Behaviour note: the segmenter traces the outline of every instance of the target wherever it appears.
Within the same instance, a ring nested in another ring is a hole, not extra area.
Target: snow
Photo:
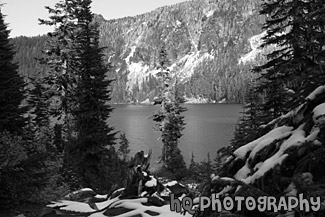
[[[151,206],[146,206],[141,203],[147,203],[147,198],[140,198],[138,199],[120,200],[113,206],[111,207],[123,207],[132,210],[128,212],[123,214],[118,215],[115,217],[129,217],[137,215],[140,215],[144,217],[150,217],[150,215],[146,213],[144,213],[148,210],[158,213],[157,217],[178,217],[185,216],[181,214],[176,212],[170,211],[170,205],[165,205],[161,207]],[[96,213],[89,216],[90,217],[104,217],[103,213],[102,212],[100,213]],[[186,212],[185,217],[190,217],[191,215],[190,214]]]
[[[238,180],[242,180],[248,177],[248,174],[252,171],[249,168],[247,163],[246,162],[245,166],[244,166],[239,170],[237,172],[234,176],[234,178]]]
[[[107,195],[101,195],[97,194],[96,196],[95,194],[95,198],[100,199],[106,199],[107,197]]]
[[[111,199],[101,202],[95,204],[99,210],[101,210],[119,200],[119,198],[117,197],[112,199]]]
[[[47,205],[47,206],[52,208],[56,207],[60,207],[61,210],[65,210],[70,211],[83,213],[94,212],[95,210],[90,207],[87,203],[78,202],[74,201],[63,200],[56,202],[53,204]]]
[[[254,154],[256,154],[258,150],[260,150],[267,145],[271,143],[275,140],[281,139],[287,137],[290,133],[293,128],[293,127],[286,126],[282,126],[282,127],[275,128],[265,135],[241,147],[237,149],[234,153],[237,157],[244,159],[246,155],[249,151],[252,151],[256,146],[257,148],[251,156],[250,154],[250,157],[254,157]]]
[[[321,130],[317,127],[315,128],[313,128],[310,134],[306,139],[306,141],[312,142],[316,140],[317,138],[317,136],[320,131]]]
[[[214,13],[214,10],[212,10],[210,11],[205,14],[207,17],[211,17]]]
[[[169,204],[159,207],[142,205],[148,201],[148,198],[126,199],[121,200],[115,197],[114,199],[95,204],[99,210],[104,209],[109,206],[111,208],[123,207],[132,210],[130,211],[116,216],[119,217],[129,217],[137,215],[140,215],[144,217],[148,217],[151,216],[145,212],[148,210],[158,213],[157,217],[180,217],[182,216],[189,217],[191,216],[187,211],[185,215],[170,210],[170,206]],[[72,201],[63,200],[47,206],[53,208],[58,206],[62,210],[77,212],[82,213],[90,213],[89,217],[107,217],[104,215],[105,209],[104,211],[93,213],[97,210],[91,208],[87,203],[78,202]]]
[[[269,145],[276,140],[280,140],[287,137],[291,135],[291,131],[287,131],[289,132],[283,132],[282,134],[274,135],[274,138],[273,135],[266,136],[265,138],[259,141],[259,142],[251,152],[249,156],[249,158],[254,158],[256,154],[264,148]],[[276,129],[278,129],[277,127]]]
[[[128,81],[127,82],[127,89],[131,91],[136,83],[140,84],[139,85],[139,88],[142,89],[142,82],[151,72],[149,72],[149,66],[141,62],[136,63],[132,62],[131,64],[128,64],[128,67],[129,73],[127,77]]]
[[[324,92],[325,92],[325,85],[321,86],[320,86],[313,91],[306,99],[313,100],[317,97],[316,96]]]
[[[306,138],[305,134],[307,133],[303,130],[305,124],[301,124],[298,128],[294,130],[289,138],[283,142],[278,151],[274,155],[267,159],[265,161],[258,165],[258,170],[251,176],[245,178],[246,175],[247,177],[248,171],[249,169],[247,164],[242,168],[239,170],[235,176],[236,179],[242,179],[246,184],[251,183],[255,181],[257,179],[263,176],[264,176],[265,173],[274,168],[274,166],[282,163],[288,155],[288,154],[285,153],[289,148],[299,146],[303,144],[307,141],[314,141],[316,138],[319,131],[319,129],[314,129],[310,135]]]
[[[260,34],[254,36],[249,39],[250,46],[252,50],[247,54],[246,54],[239,59],[239,64],[245,64],[249,62],[251,62],[255,60],[258,54],[262,53],[263,51],[260,47],[263,42],[262,39],[265,35],[266,37],[266,31],[265,31]]]
[[[208,53],[202,53],[198,51],[194,52],[193,52],[184,56],[179,60],[173,64],[172,65],[170,68],[171,68],[171,71],[177,70],[177,75],[180,81],[182,81],[191,77],[194,73],[196,66],[198,65],[205,60],[213,60],[214,58],[214,56]]]
[[[124,207],[129,209],[133,209],[133,210],[124,214],[120,215],[117,216],[122,217],[128,217],[137,215],[141,215],[147,217],[151,216],[147,214],[146,215],[145,211],[150,210],[150,211],[159,213],[160,214],[156,216],[163,217],[178,217],[183,216],[187,217],[192,216],[187,211],[185,215],[183,215],[180,213],[170,211],[170,205],[165,205],[161,207],[150,206],[150,208],[147,206],[142,205],[141,202],[138,202],[134,200],[129,200],[131,201],[123,202],[117,207]]]
[[[150,105],[154,103],[150,102],[149,98],[147,98],[147,99],[139,103],[145,105]]]
[[[184,81],[185,79],[189,79],[194,73],[197,66],[202,62],[206,60],[213,60],[214,56],[208,53],[202,53],[198,51],[190,53],[184,56],[180,59],[173,63],[169,70],[172,72],[177,72],[177,76],[180,82]],[[150,66],[143,62],[133,62],[129,60],[133,56],[137,46],[132,46],[130,54],[125,58],[127,65],[127,69],[129,72],[127,78],[127,90],[131,91],[136,83],[138,83],[141,90],[142,88],[142,84],[145,79],[150,75],[155,76],[158,71],[157,69],[153,69],[149,67]]]
[[[265,173],[274,168],[274,166],[275,166],[282,163],[284,159],[289,155],[287,154],[285,154],[281,156],[278,155],[280,154],[275,154],[277,155],[274,155],[270,158],[263,162],[263,163],[260,167],[260,169],[255,172],[252,176],[250,176],[243,180],[246,184],[252,183],[257,179],[263,177]]]
[[[140,197],[143,197],[147,194],[149,193],[146,191],[143,192],[140,194]]]
[[[213,174],[211,175],[212,181],[220,180],[227,181],[234,181],[234,179],[229,177],[219,177],[218,175],[216,176]]]
[[[130,53],[125,59],[126,63],[129,64],[130,62],[130,58],[133,57],[134,53],[136,49],[136,46],[132,46],[131,48],[131,52]]]
[[[199,96],[200,97],[191,97],[189,98],[185,97],[185,104],[203,104],[208,103],[209,100],[207,98],[203,98]]]
[[[169,182],[164,184],[165,188],[166,187],[170,186],[168,187],[173,186],[179,183],[176,181],[171,181]]]
[[[152,187],[157,186],[157,180],[154,176],[150,176],[151,180],[147,181],[145,184],[146,187]]]
[[[80,189],[79,191],[94,191],[90,188],[82,188],[84,189]],[[78,192],[78,191],[77,190],[77,192]]]
[[[313,119],[314,123],[318,123],[323,122],[325,121],[324,118],[325,120],[325,103],[323,103],[319,105],[314,108],[313,113]]]
[[[290,138],[283,142],[281,146],[279,151],[281,155],[284,151],[285,151],[291,147],[295,146],[299,146],[301,144],[306,141],[305,132],[303,129],[304,128],[304,124],[302,124],[293,132]]]

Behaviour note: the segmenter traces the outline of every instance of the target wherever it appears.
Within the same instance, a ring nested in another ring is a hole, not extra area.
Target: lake
[[[189,163],[193,151],[196,163],[206,159],[209,152],[211,160],[215,158],[217,150],[222,147],[227,146],[232,138],[234,130],[242,109],[241,105],[237,104],[186,104],[185,106],[188,110],[184,113],[186,125],[181,138],[179,142],[179,146],[186,162]],[[142,150],[146,152],[152,149],[152,155],[151,166],[154,168],[157,164],[157,160],[161,154],[162,142],[158,139],[161,133],[154,131],[155,124],[151,117],[159,108],[159,106],[145,105],[114,105],[114,110],[108,123],[117,130],[125,133],[127,138],[130,142],[130,156],[132,156],[137,152]]]

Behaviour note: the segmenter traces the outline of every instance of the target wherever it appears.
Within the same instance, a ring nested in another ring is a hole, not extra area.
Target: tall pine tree
[[[54,32],[49,33],[50,39],[46,50],[45,51],[46,57],[42,60],[51,66],[46,79],[49,89],[53,93],[51,99],[58,102],[52,104],[56,111],[55,115],[64,117],[63,127],[66,138],[66,146],[64,152],[66,164],[73,172],[69,171],[67,177],[78,177],[77,183],[72,183],[76,187],[79,185],[93,188],[95,190],[108,191],[113,181],[117,179],[116,175],[118,168],[118,158],[113,146],[115,143],[115,133],[113,133],[113,128],[107,125],[107,120],[110,116],[112,109],[109,104],[111,92],[110,87],[112,81],[106,78],[106,74],[110,69],[104,62],[103,48],[99,47],[99,32],[96,25],[93,21],[93,15],[90,9],[91,0],[65,0],[56,4],[55,9],[47,7],[51,15],[49,21],[41,20],[41,23],[55,26]]]
[[[76,111],[76,124],[77,140],[75,150],[80,161],[77,165],[79,168],[79,172],[82,176],[84,184],[91,187],[102,190],[108,187],[110,177],[106,174],[105,163],[110,160],[110,154],[117,154],[108,152],[108,147],[112,150],[115,138],[115,134],[112,127],[108,126],[107,121],[113,109],[108,103],[111,98],[111,91],[109,88],[112,81],[106,78],[106,73],[110,70],[104,61],[104,57],[103,48],[99,47],[99,32],[97,28],[97,24],[93,23],[93,15],[90,10],[91,0],[75,0],[72,6],[75,10],[77,20],[76,41],[77,45],[76,54],[78,58],[78,72],[79,78],[77,88],[77,94],[78,108]]]
[[[156,104],[160,104],[161,108],[154,116],[153,119],[157,124],[158,128],[161,133],[161,139],[163,144],[162,153],[162,161],[166,169],[174,175],[178,179],[184,178],[186,167],[182,154],[178,146],[179,140],[182,135],[181,131],[185,128],[184,116],[181,114],[187,109],[181,106],[181,104],[184,100],[179,91],[177,83],[177,77],[175,76],[173,77],[167,66],[169,62],[167,57],[167,53],[165,48],[163,45],[159,54],[159,67],[160,71],[156,75],[161,78],[161,87],[159,96],[154,99]]]
[[[262,93],[266,93],[264,108],[266,114],[270,120],[278,117],[289,110],[293,106],[286,104],[293,96],[291,93],[299,91],[301,84],[305,82],[302,78],[307,66],[311,64],[309,59],[306,55],[306,44],[309,39],[306,35],[306,14],[310,12],[310,5],[308,1],[302,0],[275,0],[273,1],[266,1],[262,3],[261,14],[266,16],[266,21],[263,27],[267,34],[263,39],[262,47],[273,46],[275,47],[274,51],[267,55],[268,61],[264,64],[254,68],[254,71],[261,73],[261,77],[259,85],[257,89]]]
[[[15,55],[13,45],[10,43],[9,36],[10,31],[7,28],[7,26],[4,22],[4,16],[1,11],[1,4],[0,7],[0,132],[5,131],[5,130],[15,134],[22,134],[24,126],[26,125],[26,120],[23,116],[27,109],[21,105],[25,97],[24,94],[24,90],[25,84],[22,77],[18,73],[18,65],[12,61]]]

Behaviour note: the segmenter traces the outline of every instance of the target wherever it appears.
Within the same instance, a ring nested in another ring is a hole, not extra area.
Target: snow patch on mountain
[[[239,59],[239,64],[246,64],[255,60],[258,55],[263,52],[263,49],[260,49],[260,47],[263,42],[262,38],[265,36],[266,36],[266,31],[262,33],[254,36],[250,38],[249,39],[250,46],[252,50],[248,53],[243,56]]]
[[[210,17],[214,14],[214,10],[212,10],[207,12],[204,14],[208,17]]]
[[[136,49],[136,46],[132,46],[131,48],[131,52],[130,53],[125,59],[126,63],[130,64],[128,63],[130,63],[130,58],[133,57],[134,53]]]
[[[180,82],[184,82],[187,78],[188,79],[194,74],[196,66],[205,60],[211,60],[215,57],[208,53],[195,52],[188,54],[183,57],[176,62],[170,67],[170,71],[178,78]],[[135,46],[133,46],[130,53],[126,59],[125,59],[127,63],[128,67],[127,68],[129,72],[127,79],[128,79],[127,84],[127,89],[132,92],[133,87],[138,84],[141,91],[142,88],[142,84],[150,74],[151,75],[155,76],[158,71],[157,69],[152,69],[146,64],[142,62],[130,62],[130,59],[133,55],[135,50]]]
[[[208,53],[202,53],[198,51],[197,52],[193,52],[184,56],[178,61],[171,66],[171,70],[173,71],[177,71],[177,74],[178,78],[181,82],[189,78],[194,74],[196,66],[197,66],[202,62],[205,60],[210,60],[214,59],[214,56]]]
[[[127,77],[128,80],[127,85],[127,90],[132,91],[133,87],[137,84],[138,84],[140,89],[142,89],[142,85],[143,81],[150,73],[155,74],[154,71],[149,71],[149,69],[150,67],[142,62],[135,63],[133,62],[129,64],[128,65],[128,69],[129,73]]]
[[[191,97],[189,98],[185,97],[185,104],[201,104],[208,103],[209,101],[208,99],[200,97],[195,97],[197,98]]]

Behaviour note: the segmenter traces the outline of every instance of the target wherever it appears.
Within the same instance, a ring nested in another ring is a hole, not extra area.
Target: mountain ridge
[[[132,17],[128,17],[109,20],[105,20],[102,15],[95,15],[94,19],[99,25],[101,46],[108,47],[105,51],[106,60],[112,62],[112,69],[108,77],[115,79],[112,97],[113,103],[141,102],[147,100],[152,101],[153,97],[157,94],[159,83],[155,76],[157,69],[158,51],[162,43],[166,45],[171,70],[177,73],[181,81],[180,87],[187,98],[205,99],[206,102],[217,102],[223,100],[227,102],[242,102],[249,81],[255,76],[250,71],[250,61],[242,63],[239,60],[252,50],[249,39],[262,33],[261,27],[264,18],[258,15],[259,4],[257,0],[242,1],[234,0],[230,1],[222,0],[192,0],[161,7],[149,12]],[[41,54],[39,42],[34,44],[39,51],[36,55],[33,45],[25,46],[31,42],[19,43],[20,38],[12,39],[16,45],[18,44],[16,59],[21,65],[20,70],[26,77],[36,75],[36,62],[26,73],[26,65],[30,65],[35,60],[25,61],[26,57],[32,54],[38,58]],[[35,42],[35,37],[31,38]]]

